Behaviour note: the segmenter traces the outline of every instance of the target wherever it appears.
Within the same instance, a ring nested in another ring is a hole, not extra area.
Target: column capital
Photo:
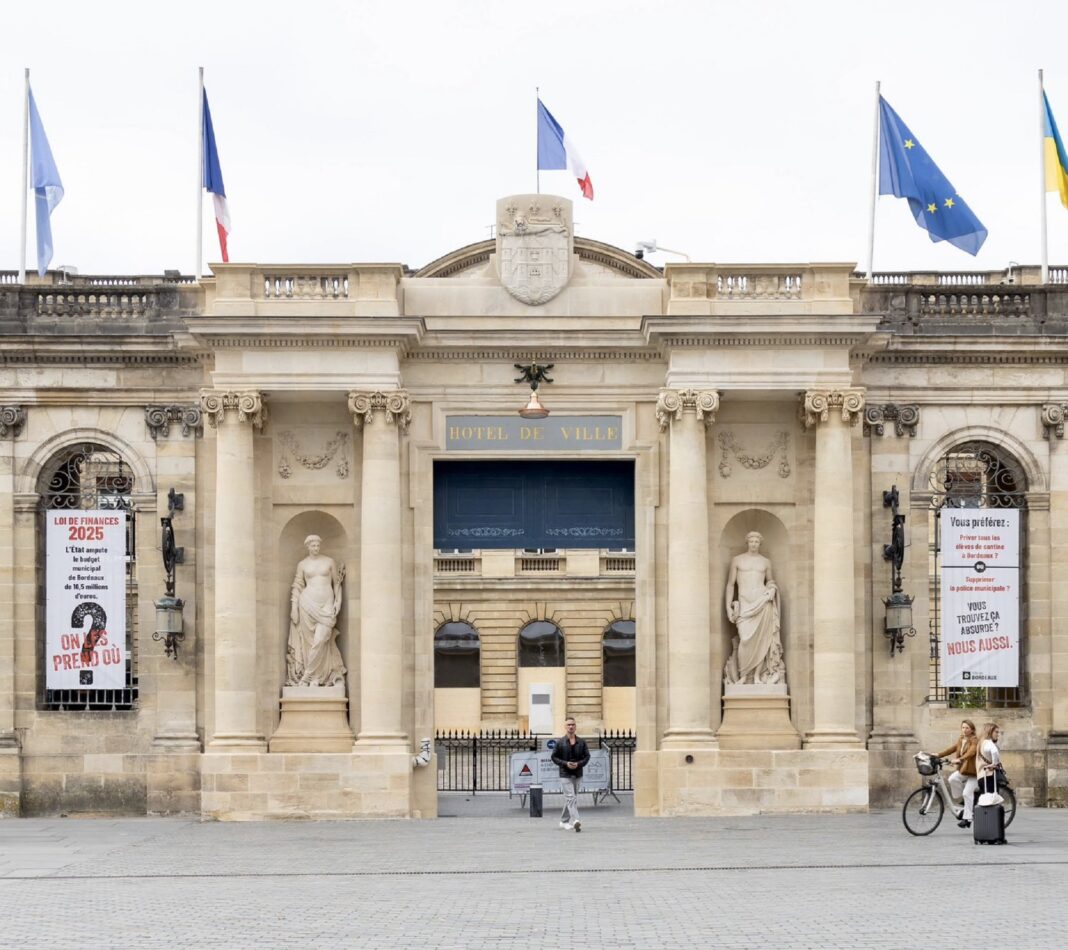
[[[886,424],[893,423],[895,435],[899,437],[907,434],[910,438],[915,437],[921,409],[916,404],[900,405],[889,403],[884,405],[870,404],[864,408],[864,435],[884,436]]]
[[[6,405],[0,407],[0,438],[17,438],[20,434],[25,423],[26,417],[25,409],[20,406]]]
[[[1065,424],[1065,417],[1068,407],[1062,404],[1046,404],[1041,407],[1040,414],[1041,423],[1043,427],[1043,437],[1048,440],[1054,437],[1061,440],[1064,436]]]
[[[802,407],[802,419],[806,428],[828,421],[831,411],[840,411],[842,421],[852,426],[856,425],[860,420],[865,401],[865,390],[856,388],[833,390],[809,390],[804,393]]]
[[[239,422],[251,422],[254,428],[261,429],[267,420],[267,409],[263,402],[262,395],[257,391],[236,391],[202,390],[200,396],[200,406],[212,427],[216,428],[227,412],[237,412]]]
[[[165,438],[169,435],[171,425],[181,424],[182,435],[185,437],[201,435],[203,430],[203,413],[200,405],[149,405],[145,406],[145,419],[152,441],[157,441],[161,436]]]
[[[396,423],[400,431],[406,432],[411,418],[409,393],[405,390],[389,390],[387,391],[351,391],[348,395],[348,407],[353,416],[354,426],[359,427],[373,423],[376,412],[381,413],[387,424]]]
[[[714,390],[699,390],[689,389],[685,390],[661,389],[656,404],[656,417],[661,431],[666,431],[671,421],[681,420],[685,411],[693,411],[699,420],[710,426],[714,421],[720,402],[720,394]]]

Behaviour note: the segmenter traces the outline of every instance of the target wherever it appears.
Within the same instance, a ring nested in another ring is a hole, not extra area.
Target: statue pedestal
[[[269,752],[352,752],[354,738],[348,723],[347,704],[344,686],[340,684],[334,686],[282,687],[281,716],[278,728],[269,741]]]
[[[789,712],[789,697],[786,684],[731,684],[724,687],[722,724],[717,734],[720,749],[737,750],[792,750],[801,748],[801,738],[791,722]]]

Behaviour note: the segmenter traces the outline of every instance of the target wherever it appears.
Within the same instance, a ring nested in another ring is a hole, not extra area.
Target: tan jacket
[[[977,773],[976,766],[976,757],[978,746],[977,738],[974,736],[966,738],[962,736],[959,740],[941,752],[937,753],[941,759],[951,755],[960,759],[959,770],[963,776],[975,777]]]

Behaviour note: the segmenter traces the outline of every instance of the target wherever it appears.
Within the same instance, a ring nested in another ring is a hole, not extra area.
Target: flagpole
[[[536,171],[536,193],[540,195],[540,165],[538,159],[538,144],[537,137],[539,126],[540,116],[538,110],[538,105],[540,105],[540,87],[536,87]]]
[[[20,182],[21,200],[20,235],[19,249],[20,259],[18,281],[20,285],[25,283],[26,271],[25,267],[26,251],[27,225],[28,158],[29,146],[28,130],[29,126],[29,110],[30,72],[29,68],[25,68],[24,109],[24,115],[22,133],[22,161]]]
[[[880,116],[881,82],[876,80],[875,89],[875,116],[873,134],[873,143],[871,169],[870,213],[869,222],[867,270],[867,282],[871,282],[873,274],[875,219],[877,199],[877,182]]]
[[[1045,285],[1048,280],[1048,246],[1047,223],[1047,206],[1045,160],[1045,102],[1043,80],[1043,69],[1038,69],[1039,91],[1039,105],[1040,183],[1041,205],[1041,284]]]
[[[204,84],[203,79],[204,71],[203,67],[198,67],[197,122],[197,162],[196,185],[196,254],[195,277],[198,282],[202,276],[202,225],[204,162],[203,117]]]

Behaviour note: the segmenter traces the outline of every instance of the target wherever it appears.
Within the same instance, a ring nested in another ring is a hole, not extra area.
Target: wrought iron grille
[[[135,708],[138,696],[137,658],[138,628],[136,569],[136,521],[132,497],[134,486],[133,472],[118,453],[98,444],[84,443],[66,449],[52,459],[40,476],[40,503],[37,534],[39,541],[37,613],[38,644],[38,708],[42,710],[82,710],[97,711],[130,710]],[[45,618],[47,538],[45,511],[58,509],[77,510],[123,510],[126,515],[126,667],[124,688],[103,690],[48,689],[46,685],[45,662]]]
[[[940,459],[931,473],[930,486],[932,493],[930,521],[929,577],[930,621],[929,701],[945,702],[952,708],[1018,708],[1027,704],[1023,675],[1020,687],[940,687],[940,653],[942,552],[940,548],[941,515],[946,508],[1020,508],[1020,565],[1021,593],[1019,618],[1021,633],[1026,627],[1026,548],[1027,517],[1026,477],[1017,462],[990,443],[975,441],[956,446]],[[1027,643],[1021,635],[1021,654]]]
[[[478,732],[458,731],[441,731],[436,734],[436,751],[438,758],[438,791],[503,792],[510,790],[510,757],[513,752],[539,751],[551,736],[511,730],[490,730]],[[636,737],[631,731],[609,731],[587,741],[591,747],[608,749],[611,775],[612,791],[633,791],[633,754],[636,747]]]

